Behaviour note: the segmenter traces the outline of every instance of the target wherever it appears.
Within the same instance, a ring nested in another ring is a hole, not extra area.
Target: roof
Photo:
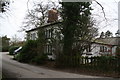
[[[112,45],[116,45],[116,46],[120,45],[120,37],[111,37],[107,38],[98,38],[94,41],[97,43],[104,44]]]
[[[41,28],[49,27],[53,25],[61,23],[61,21],[57,21],[57,22],[48,23],[40,26],[41,27],[39,27],[26,31],[27,33],[33,31],[37,30]]]
[[[98,38],[94,41],[90,42],[93,43],[105,45],[111,45],[116,46],[120,46],[120,37],[109,37],[107,38]],[[58,22],[48,23],[43,25],[39,27],[26,31],[27,33],[33,31],[37,30],[41,28],[49,27],[53,25],[61,23],[63,21],[56,21]]]

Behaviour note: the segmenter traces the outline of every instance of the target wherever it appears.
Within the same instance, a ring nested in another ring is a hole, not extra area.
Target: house
[[[91,42],[91,46],[89,50],[85,50],[84,53],[91,53],[97,56],[98,55],[113,55],[113,57],[116,53],[116,49],[120,44],[120,37],[110,37],[108,38],[98,38],[93,42]]]
[[[39,27],[26,31],[27,35],[27,39],[34,40],[35,40],[39,37],[37,36],[38,34],[38,30],[40,29],[44,29],[45,30],[45,34],[46,38],[51,38],[52,36],[52,30],[54,33],[55,29],[56,31],[58,27],[59,29],[59,24],[62,22],[58,21],[57,22],[47,23],[43,25],[40,27]],[[53,31],[53,29],[54,29],[54,30]]]
[[[53,44],[52,46],[51,42],[51,38],[54,38],[55,40],[56,36],[56,32],[58,31],[59,25],[61,22],[60,21],[56,21],[58,22],[46,23],[46,24],[41,26],[41,27],[36,28],[26,31],[27,35],[27,39],[30,40],[36,40],[38,37],[38,30],[40,29],[44,30],[44,33],[46,41],[47,41],[45,46],[44,47],[44,53],[47,54],[48,54],[49,58],[53,58],[51,59],[55,58],[53,57],[54,53],[53,49],[54,50]],[[51,57],[51,55],[52,55],[52,56]]]
[[[58,38],[56,37],[56,33],[60,31],[59,29],[60,27],[61,21],[58,21],[58,13],[56,9],[54,8],[52,8],[52,9],[48,11],[48,19],[47,23],[46,23],[43,25],[42,25],[39,27],[26,31],[27,35],[27,39],[30,40],[36,40],[38,37],[38,31],[40,30],[44,30],[44,34],[46,43],[44,46],[44,53],[48,54],[49,55],[54,55],[53,51],[54,53],[54,48],[52,44],[51,45],[52,40],[50,40],[54,38],[54,39]],[[49,56],[49,57],[53,58],[50,56]]]

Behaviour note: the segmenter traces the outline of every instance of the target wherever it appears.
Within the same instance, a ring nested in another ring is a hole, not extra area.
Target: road
[[[94,76],[82,75],[78,74],[70,73],[59,71],[52,70],[44,68],[42,68],[37,66],[29,65],[31,64],[20,63],[14,60],[12,60],[12,56],[6,55],[9,53],[5,52],[0,52],[1,55],[2,53],[2,70],[5,75],[9,76],[9,78],[99,78],[101,77]]]

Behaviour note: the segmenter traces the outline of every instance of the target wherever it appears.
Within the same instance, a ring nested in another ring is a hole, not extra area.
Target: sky
[[[11,38],[16,35],[20,38],[22,39],[20,40],[24,40],[25,34],[25,32],[17,32],[19,31],[21,26],[22,26],[22,22],[24,21],[25,16],[27,12],[27,0],[11,0],[10,9],[8,12],[3,14],[0,13],[0,15],[2,15],[2,17],[0,17],[0,36],[4,36],[6,35],[10,38]],[[94,18],[95,18],[97,25],[97,26],[99,29],[99,33],[103,32],[101,31],[106,32],[108,30],[110,30],[114,35],[118,28],[118,4],[119,0],[96,0],[104,7],[105,15],[105,17],[104,17],[103,11],[102,10],[100,6],[94,2],[93,3],[92,7],[93,7],[94,10],[92,12]],[[30,10],[32,7],[32,2],[37,1],[39,0],[30,0],[29,7]],[[104,18],[107,17],[106,18],[106,19]]]
[[[118,29],[118,4],[119,0],[98,0],[104,8],[105,14],[105,18],[103,12],[100,6],[99,5],[95,6],[97,4],[92,5],[98,9],[96,9],[94,8],[93,12],[92,12],[95,18],[97,23],[98,23],[99,33],[103,31],[104,32],[106,32],[108,30],[112,32],[114,35]]]

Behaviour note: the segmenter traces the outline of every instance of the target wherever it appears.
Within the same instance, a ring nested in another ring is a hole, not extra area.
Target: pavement
[[[2,59],[2,72],[8,77],[11,78],[102,78],[104,77],[93,76],[83,75],[72,73],[65,72],[52,70],[41,67],[36,66],[28,64],[18,62],[12,59],[14,57],[12,56],[6,55],[9,53],[7,52],[0,52],[1,55],[2,53],[2,58],[1,57],[0,59]]]

